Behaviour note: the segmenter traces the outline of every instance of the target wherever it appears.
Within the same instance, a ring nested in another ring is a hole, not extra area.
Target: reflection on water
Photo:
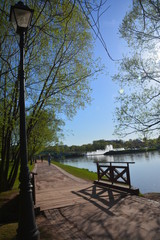
[[[100,155],[96,155],[94,156],[87,156],[87,159],[93,159],[94,162],[98,162],[96,161],[103,162],[107,162],[105,161],[110,162],[114,162],[114,156],[108,156]]]
[[[87,156],[79,158],[74,158],[62,160],[60,162],[62,163],[80,168],[84,168],[89,170],[95,172],[97,171],[96,167],[96,163],[97,161],[102,162],[135,162],[135,164],[131,164],[130,167],[131,182],[133,186],[138,187],[142,193],[151,192],[160,192],[160,160],[160,152],[156,151],[154,152],[149,152],[133,154],[116,155],[112,156],[97,155],[95,156]]]

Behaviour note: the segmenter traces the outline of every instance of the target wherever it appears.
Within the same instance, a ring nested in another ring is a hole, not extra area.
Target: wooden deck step
[[[139,193],[140,193],[138,188],[131,187],[131,189],[128,185],[120,184],[113,183],[115,184],[113,184],[108,181],[101,181],[103,180],[99,181],[98,180],[94,181],[95,184],[103,187],[114,189],[130,193],[135,195],[139,195]]]

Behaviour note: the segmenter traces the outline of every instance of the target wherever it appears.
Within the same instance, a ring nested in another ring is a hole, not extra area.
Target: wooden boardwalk
[[[48,239],[61,240],[86,240],[90,239],[95,240],[160,240],[160,203],[140,197],[101,187],[89,182],[76,178],[53,165],[48,166],[47,162],[37,162],[36,191],[36,195],[37,205],[43,210],[43,214],[37,218],[37,223],[41,233],[41,240],[46,240],[46,234]]]
[[[45,161],[42,163],[39,161],[37,165],[37,170],[38,174],[36,177],[36,205],[40,207],[41,210],[51,209],[56,208],[58,208],[75,204],[81,202],[83,202],[83,198],[82,198],[74,193],[82,190],[82,189],[91,187],[93,184],[90,182],[77,178],[72,175],[71,175],[54,165],[47,166],[49,164]]]

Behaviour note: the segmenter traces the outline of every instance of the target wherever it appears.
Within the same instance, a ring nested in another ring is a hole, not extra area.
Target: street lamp
[[[19,207],[19,218],[18,225],[17,236],[19,240],[36,240],[40,239],[39,232],[36,225],[35,218],[34,208],[32,196],[32,187],[30,179],[30,173],[28,167],[27,144],[26,128],[25,105],[25,83],[24,78],[23,61],[24,37],[31,22],[33,14],[33,10],[26,6],[21,1],[11,7],[10,12],[10,19],[16,32],[16,33],[20,35],[20,60],[19,71],[18,75],[20,84],[20,95],[19,99],[20,105],[20,160],[21,158],[20,174],[19,178],[20,182]]]

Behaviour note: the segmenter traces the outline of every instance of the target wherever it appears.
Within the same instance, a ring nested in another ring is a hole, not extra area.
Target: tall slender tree
[[[160,48],[160,2],[155,0],[149,1],[134,0],[132,9],[126,14],[120,27],[120,31],[121,37],[127,41],[128,45],[131,50],[129,55],[123,58],[119,63],[119,67],[118,74],[114,75],[114,80],[118,82],[120,89],[117,99],[116,118],[116,133],[123,135],[134,133],[139,133],[144,136],[155,133],[159,135],[160,125]]]

